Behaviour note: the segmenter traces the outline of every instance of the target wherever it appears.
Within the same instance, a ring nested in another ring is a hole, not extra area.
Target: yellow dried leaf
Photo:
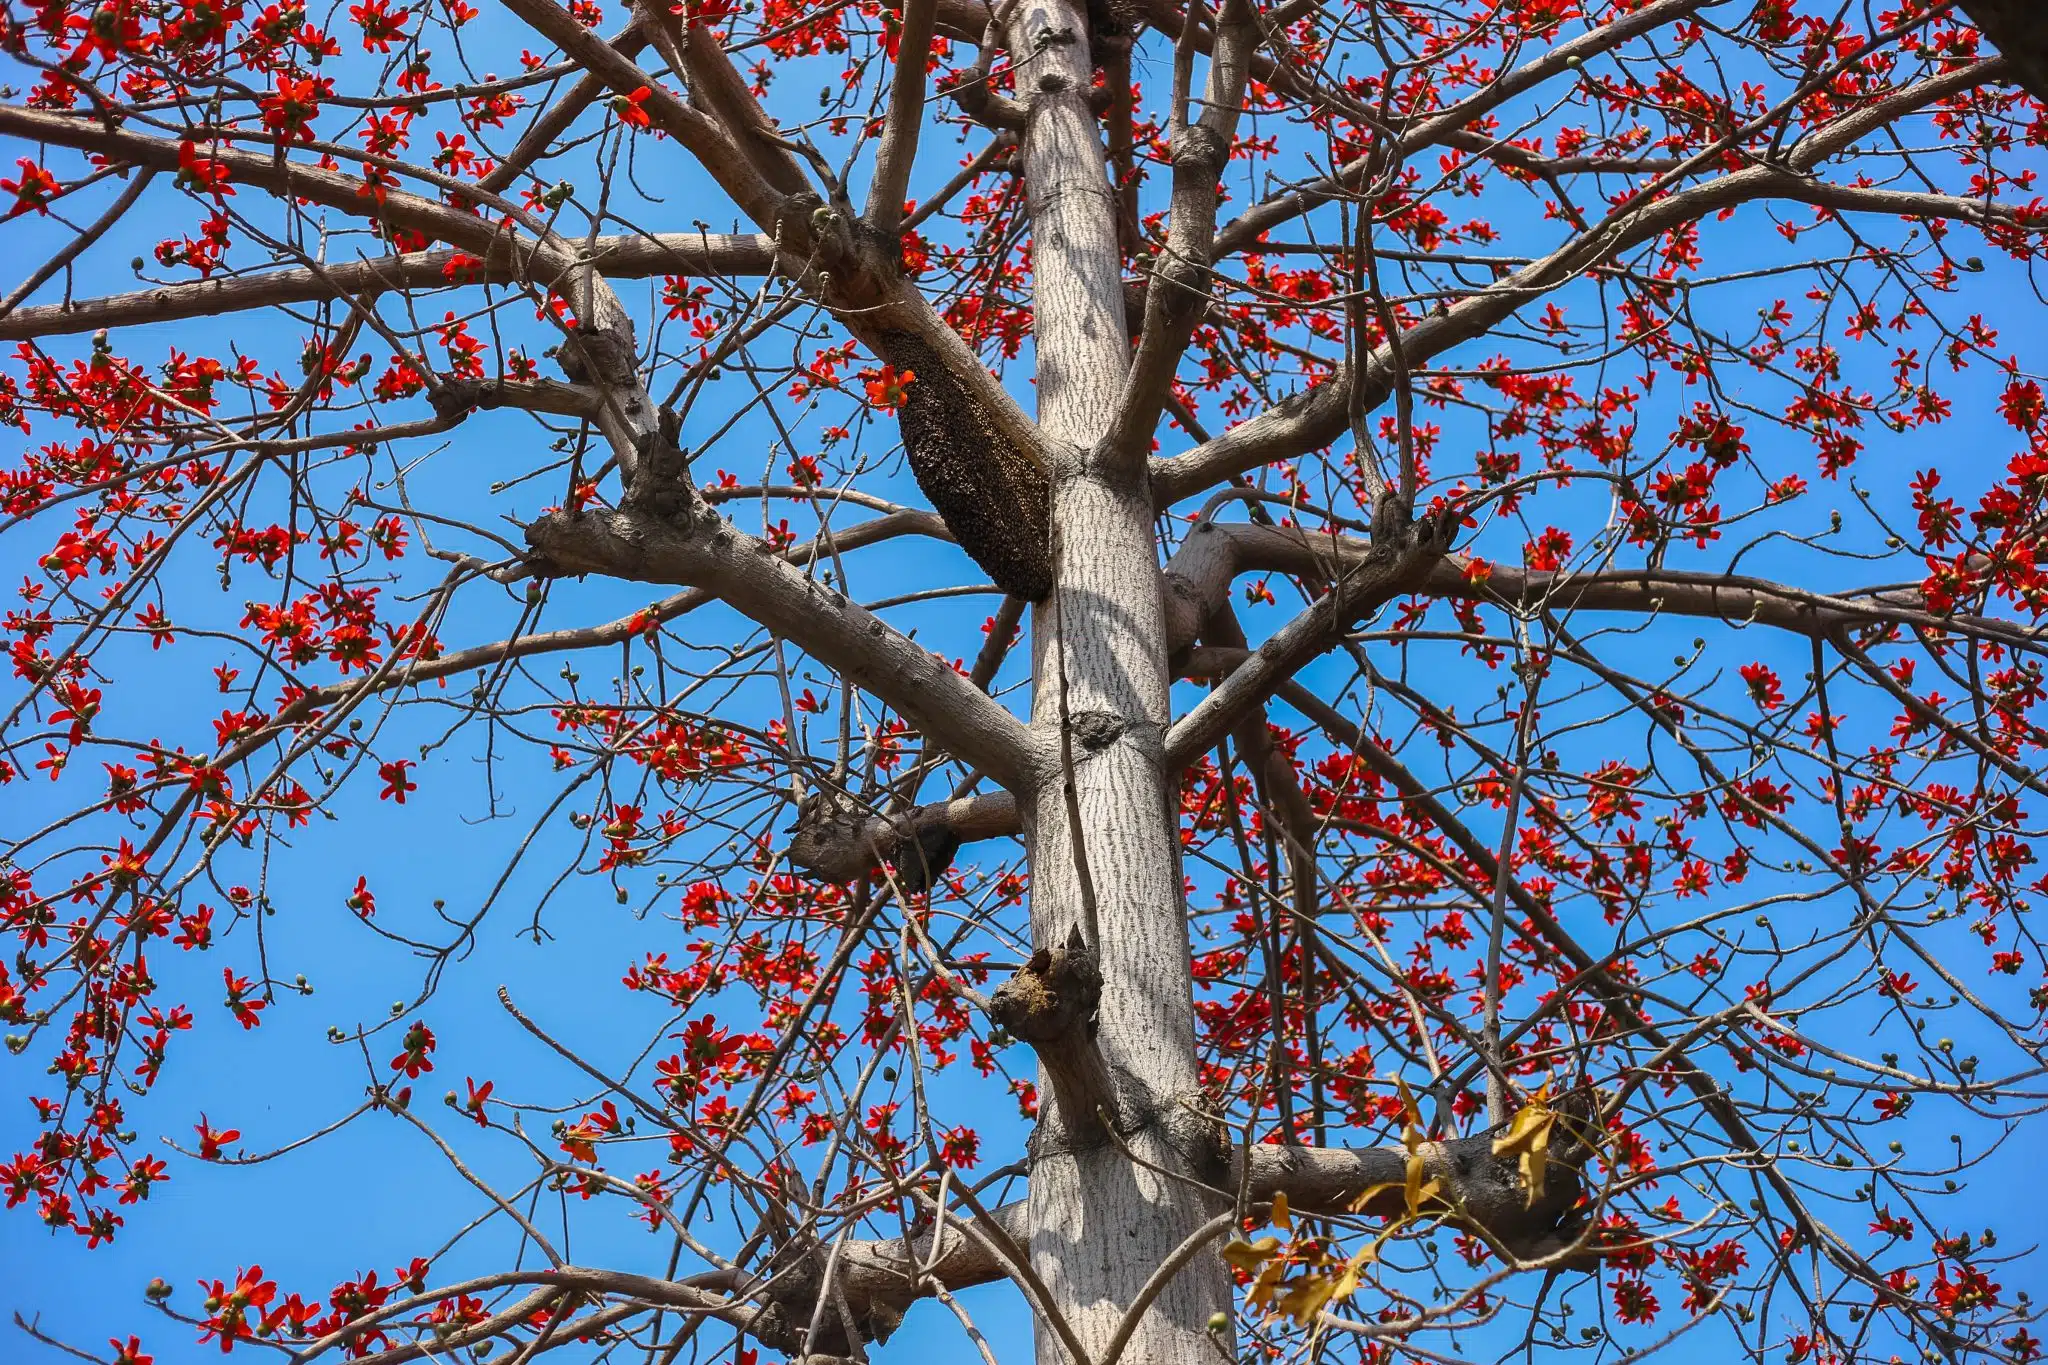
[[[1402,1117],[1405,1129],[1420,1129],[1420,1113],[1412,1094],[1403,1079],[1396,1078],[1397,1089],[1402,1105]]]
[[[1308,1327],[1332,1299],[1336,1285],[1335,1280],[1317,1275],[1295,1281],[1277,1303],[1277,1310],[1293,1318],[1297,1327]]]
[[[1349,1204],[1350,1212],[1360,1212],[1380,1194],[1402,1188],[1402,1186],[1394,1182],[1379,1182],[1367,1187]]]
[[[1222,1248],[1219,1254],[1226,1262],[1248,1274],[1256,1274],[1264,1264],[1278,1253],[1280,1245],[1278,1238],[1266,1235],[1250,1243],[1240,1239],[1231,1241]]]
[[[1412,1095],[1404,1081],[1397,1078],[1396,1082],[1403,1109],[1403,1144],[1406,1152],[1405,1173],[1405,1198],[1407,1213],[1412,1217],[1418,1213],[1423,1195],[1424,1167],[1422,1155],[1423,1137],[1419,1122],[1420,1116]]]
[[[1543,1187],[1547,1171],[1547,1150],[1554,1131],[1557,1115],[1548,1107],[1547,1085],[1528,1103],[1515,1113],[1505,1130],[1492,1144],[1495,1156],[1516,1155],[1525,1182],[1529,1203],[1533,1205],[1538,1193]]]
[[[1290,1232],[1293,1230],[1289,1202],[1284,1191],[1279,1191],[1273,1196],[1269,1221],[1274,1226]]]
[[[1251,1306],[1260,1309],[1269,1308],[1280,1285],[1287,1265],[1285,1259],[1273,1259],[1265,1265],[1256,1278],[1247,1296]]]
[[[1376,1259],[1381,1241],[1377,1239],[1352,1255],[1347,1261],[1344,1269],[1337,1278],[1331,1297],[1333,1302],[1341,1303],[1349,1298],[1356,1290],[1361,1282],[1364,1269]]]

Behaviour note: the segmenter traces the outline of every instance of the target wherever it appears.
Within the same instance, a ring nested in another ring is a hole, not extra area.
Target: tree
[[[168,1163],[144,1136],[193,1122],[147,1096],[196,1031],[304,1026],[294,924],[353,922],[361,952],[418,956],[393,1012],[329,1031],[372,1077],[348,1123],[439,1154],[475,1188],[482,1230],[443,1257],[444,1228],[409,1229],[394,1278],[282,1287],[251,1264],[148,1297],[205,1342],[322,1357],[865,1358],[926,1299],[992,1356],[955,1291],[1003,1280],[1029,1305],[1043,1362],[1648,1352],[1683,1336],[1756,1360],[2037,1359],[2024,1274],[1958,1189],[2038,1105],[2048,990],[2036,934],[2048,429],[2023,348],[2037,329],[2043,36],[2027,5],[1684,0],[1253,3],[706,0],[606,16],[594,0],[304,7],[110,0],[10,15],[6,50],[35,83],[0,109],[19,156],[10,230],[36,266],[0,306],[9,543],[35,546],[11,611],[4,1015],[39,1127],[1,1172],[9,1204],[99,1244],[199,1162],[317,1161],[322,1143],[253,1130],[230,1087]],[[449,1057],[434,1028],[480,989],[461,959],[513,932],[616,936],[627,999],[501,999],[532,1053]],[[560,1228],[641,1219],[653,1237],[629,1264],[571,1263]],[[391,874],[401,847],[453,850],[469,870],[450,904]],[[573,1048],[556,1035],[595,1010],[616,1045]],[[183,1004],[209,977],[224,956],[225,1009]],[[479,1173],[484,1151],[529,1163],[518,1185]],[[545,1090],[534,1059],[572,1066],[576,1089]]]

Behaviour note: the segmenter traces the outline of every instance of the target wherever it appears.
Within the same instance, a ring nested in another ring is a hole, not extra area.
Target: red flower
[[[223,974],[227,995],[225,1004],[245,1030],[253,1029],[260,1024],[259,1014],[270,1003],[264,999],[250,997],[254,986],[248,978],[235,976],[231,968],[223,968]]]
[[[1647,1283],[1637,1278],[1622,1275],[1610,1283],[1618,1319],[1626,1324],[1653,1321],[1659,1310],[1658,1301]]]
[[[388,0],[365,0],[365,3],[352,5],[348,12],[350,17],[362,30],[362,42],[364,51],[389,52],[391,43],[404,39],[405,23],[412,16],[409,9],[387,10]]]
[[[1944,1315],[1951,1316],[1994,1305],[1998,1302],[1999,1286],[1991,1281],[1983,1271],[1968,1265],[1957,1266],[1958,1279],[1950,1281],[1948,1266],[1941,1267],[1931,1291],[1931,1296]]]
[[[685,1056],[693,1069],[700,1071],[716,1070],[741,1051],[741,1043],[716,1027],[714,1016],[707,1015],[690,1023],[682,1034]]]
[[[155,1157],[146,1155],[133,1164],[119,1200],[124,1205],[148,1199],[152,1185],[168,1180],[166,1163]]]
[[[1768,711],[1776,709],[1785,703],[1780,681],[1775,672],[1760,662],[1742,666],[1738,672],[1748,686],[1752,698],[1761,710]]]
[[[401,805],[405,804],[406,794],[417,789],[417,784],[409,780],[406,775],[407,770],[414,765],[408,760],[399,759],[380,764],[378,772],[385,784],[379,799],[394,800]]]
[[[893,412],[903,404],[907,397],[908,386],[917,379],[913,370],[897,370],[894,366],[885,364],[879,371],[866,378],[866,390],[870,404],[886,412]]]
[[[239,1140],[241,1134],[239,1130],[215,1130],[210,1127],[206,1114],[202,1113],[201,1120],[196,1126],[200,1138],[199,1157],[203,1160],[218,1160],[226,1144]]]
[[[311,125],[319,112],[319,101],[332,92],[332,81],[327,79],[295,79],[280,75],[277,90],[259,102],[265,127],[282,138],[304,141],[314,140]]]
[[[196,194],[212,194],[216,199],[236,193],[229,183],[231,170],[223,162],[201,156],[195,144],[188,140],[179,145],[179,167],[176,178],[178,186]]]
[[[409,1079],[434,1069],[430,1056],[436,1044],[434,1035],[422,1021],[416,1021],[408,1030],[402,1041],[403,1051],[389,1063],[394,1070],[402,1071]]]
[[[220,1280],[198,1282],[208,1293],[204,1306],[209,1315],[201,1324],[203,1343],[218,1337],[223,1353],[231,1352],[236,1341],[250,1339],[254,1334],[250,1319],[250,1310],[263,1308],[275,1298],[277,1287],[274,1281],[263,1280],[260,1266],[252,1266],[239,1272],[232,1290]]]
[[[489,1127],[489,1120],[484,1111],[484,1105],[489,1098],[494,1087],[494,1082],[486,1081],[479,1087],[472,1078],[464,1077],[469,1096],[463,1106],[480,1126]]]
[[[2043,392],[2039,384],[2031,380],[2023,381],[2015,380],[2009,384],[2002,394],[1999,405],[2001,413],[2012,426],[2021,431],[2034,431],[2041,423],[2044,407]]]
[[[950,1129],[944,1134],[940,1147],[940,1155],[947,1165],[957,1170],[970,1170],[978,1163],[978,1135],[972,1130],[963,1125]]]
[[[1568,531],[1549,526],[1543,534],[1525,545],[1525,562],[1531,570],[1553,572],[1561,568],[1572,552],[1573,538]]]
[[[644,107],[653,92],[644,84],[628,95],[615,96],[612,101],[613,108],[623,124],[638,129],[652,128],[652,118]]]
[[[60,184],[54,176],[31,159],[24,157],[16,161],[22,173],[18,180],[0,180],[0,190],[15,195],[16,202],[6,216],[11,217],[33,210],[47,215],[47,203],[56,196]]]

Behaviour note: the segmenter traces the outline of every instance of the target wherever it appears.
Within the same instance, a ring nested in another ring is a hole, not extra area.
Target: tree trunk
[[[1169,719],[1166,635],[1144,452],[1097,450],[1117,406],[1129,357],[1114,209],[1095,117],[1087,106],[1091,69],[1088,20],[1056,0],[1026,0],[1011,30],[1029,116],[1023,142],[1033,235],[1039,422],[1054,455],[1052,510],[1056,591],[1034,616],[1034,726],[1049,742],[1045,775],[1024,804],[1034,935],[1040,948],[1061,948],[1077,931],[1097,955],[1102,984],[1095,1038],[1119,1095],[1115,1138],[1092,1136],[1093,1115],[1054,1115],[1040,1127],[1030,1182],[1030,1253],[1034,1267],[1081,1345],[1098,1361],[1151,1273],[1218,1210],[1193,1187],[1130,1160],[1197,1176],[1203,1140],[1189,1109],[1197,1078],[1187,924],[1178,849],[1173,775],[1164,770],[1162,739]],[[1121,1356],[1122,1361],[1192,1362],[1215,1355],[1208,1319],[1231,1304],[1228,1281],[1214,1256],[1197,1256],[1155,1301]],[[1068,1359],[1059,1335],[1040,1317],[1037,1356],[1048,1365]],[[1070,754],[1078,820],[1069,812],[1063,751]],[[1092,884],[1095,925],[1086,924],[1084,888]],[[1041,1095],[1057,1110],[1050,1079],[1041,1071]]]
[[[2048,101],[2048,17],[2039,0],[1962,0],[1959,7],[2008,62],[2014,81],[2043,103]]]

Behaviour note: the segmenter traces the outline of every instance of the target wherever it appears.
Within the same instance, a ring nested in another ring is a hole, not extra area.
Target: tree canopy
[[[321,1247],[317,1210],[237,1205],[237,1258],[16,1317],[27,1338],[113,1365],[259,1351],[307,1360],[884,1361],[917,1352],[1057,1362],[1630,1360],[1661,1351],[1798,1362],[2034,1361],[2048,972],[2034,924],[2048,768],[2048,404],[2041,385],[2048,11],[2028,0],[680,0],[679,4],[55,0],[5,13],[0,207],[18,281],[0,302],[0,522],[16,587],[0,615],[13,673],[0,728],[0,1003],[11,1095],[0,1164],[11,1239],[176,1245],[160,1193],[280,1173],[336,1202],[430,1166],[445,1190],[374,1248]],[[1014,1302],[1032,1335],[977,1325]],[[316,1277],[265,1272],[290,1245]]]

